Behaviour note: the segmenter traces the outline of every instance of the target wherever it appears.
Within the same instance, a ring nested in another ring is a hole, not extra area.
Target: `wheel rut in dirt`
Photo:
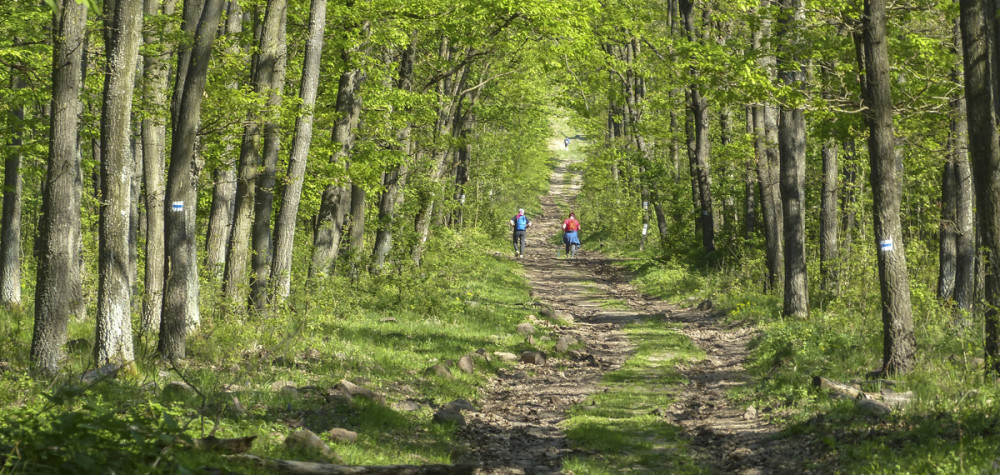
[[[551,309],[556,316],[571,316],[573,323],[536,319],[531,323],[551,329],[555,338],[569,337],[580,343],[579,349],[549,356],[544,366],[521,362],[499,373],[480,399],[480,412],[473,413],[459,435],[470,451],[462,458],[480,463],[484,474],[561,474],[562,459],[574,453],[560,426],[570,408],[601,389],[602,376],[621,367],[634,349],[622,329],[628,324],[654,318],[683,323],[680,330],[707,354],[705,358],[679,367],[689,382],[676,390],[676,397],[663,417],[685,429],[686,437],[700,464],[711,471],[737,473],[793,472],[799,448],[786,446],[771,436],[777,432],[753,413],[736,407],[726,398],[726,390],[749,381],[743,366],[752,329],[727,326],[708,304],[686,310],[639,294],[629,283],[629,277],[614,261],[587,250],[580,251],[575,259],[566,259],[549,240],[560,232],[562,221],[579,189],[580,175],[569,171],[570,163],[563,163],[553,171],[550,193],[542,199],[542,214],[533,218],[523,264],[539,309]],[[627,304],[627,310],[607,309],[608,300]]]

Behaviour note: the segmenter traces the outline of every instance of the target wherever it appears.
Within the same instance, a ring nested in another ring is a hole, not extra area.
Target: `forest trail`
[[[726,399],[726,390],[749,381],[743,367],[752,330],[727,326],[706,301],[696,308],[685,309],[640,295],[629,283],[630,277],[612,261],[592,251],[581,250],[572,261],[561,255],[563,246],[553,242],[580,189],[582,175],[572,170],[573,160],[565,158],[552,173],[550,193],[542,199],[542,214],[532,217],[523,264],[536,301],[543,308],[552,308],[556,316],[572,315],[574,322],[568,325],[555,325],[540,319],[533,324],[553,328],[553,339],[568,336],[583,344],[580,348],[561,355],[549,355],[546,366],[523,363],[501,372],[480,399],[480,412],[473,414],[460,435],[470,450],[463,458],[483,464],[482,474],[542,474],[562,472],[561,459],[574,453],[560,427],[568,409],[601,389],[602,376],[621,367],[634,348],[622,330],[628,324],[666,316],[668,321],[682,323],[681,331],[706,353],[704,359],[678,367],[689,383],[668,391],[675,396],[662,417],[683,428],[697,462],[712,472],[755,473],[793,472],[807,452],[774,438],[777,429],[758,419],[754,410],[735,407]],[[606,308],[609,300],[627,303],[628,310]],[[553,151],[565,149],[561,138],[549,145]]]

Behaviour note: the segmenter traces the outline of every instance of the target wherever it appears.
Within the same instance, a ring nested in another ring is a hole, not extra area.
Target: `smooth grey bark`
[[[969,159],[968,127],[966,102],[964,97],[958,97],[952,100],[953,115],[952,122],[952,149],[955,172],[956,223],[956,271],[953,297],[959,309],[968,310],[972,307],[975,284],[975,271],[976,249],[974,224],[973,179]],[[954,41],[956,55],[959,59],[952,73],[955,83],[962,83],[963,75],[961,62],[962,52],[962,45],[960,21],[956,19]]]
[[[313,243],[312,261],[310,267],[310,277],[328,275],[333,273],[341,242],[346,213],[350,206],[350,187],[346,184],[331,183],[325,188],[321,198],[320,209],[316,219]],[[332,158],[333,162],[344,162],[354,145],[355,133],[359,123],[362,103],[356,92],[361,80],[361,75],[357,69],[347,68],[340,76],[336,103],[337,119],[334,124],[331,140],[339,145]],[[345,64],[349,64],[350,54],[347,50],[342,53]]]
[[[890,88],[888,45],[886,30],[886,0],[865,0],[864,15],[862,19],[864,41],[866,86],[865,97],[867,109],[864,115],[869,128],[869,153],[873,199],[874,235],[876,241],[882,303],[883,337],[883,366],[881,371],[888,374],[906,373],[914,368],[916,354],[910,294],[903,240],[902,226],[899,214],[902,191],[901,163],[897,163],[894,147],[893,110]]]
[[[709,163],[711,141],[709,133],[709,118],[707,101],[696,82],[690,84],[690,104],[692,119],[694,146],[692,174],[697,184],[701,227],[702,245],[706,251],[715,251],[715,217],[711,187],[711,177]],[[679,5],[689,39],[695,41],[698,35],[696,30],[693,10],[694,2],[690,0],[680,0]],[[697,78],[698,72],[692,67],[691,75]],[[709,25],[702,25],[707,29]],[[703,13],[707,16],[707,11]]]
[[[756,163],[756,154],[747,158],[745,165],[744,182],[744,214],[744,237],[748,239],[756,232],[757,226],[757,205],[756,196],[759,183],[756,172],[757,168]],[[748,104],[745,109],[746,116],[745,121],[746,126],[745,129],[748,136],[755,137],[754,126],[754,106]]]
[[[21,171],[22,155],[17,149],[22,145],[24,110],[23,105],[17,105],[11,111],[15,124],[10,144],[16,149],[4,161],[4,179],[2,225],[0,229],[0,304],[7,308],[18,308],[22,305],[21,286],[21,211],[22,189]],[[12,74],[12,86],[15,90],[26,87],[23,80],[18,74]]]
[[[84,36],[86,29],[87,7],[72,0],[59,1],[53,16],[53,56],[50,143],[43,199],[43,209],[38,252],[39,257],[35,298],[35,316],[30,356],[31,367],[34,373],[50,376],[58,371],[64,356],[63,348],[66,338],[68,321],[82,301],[79,246],[81,231],[80,205],[83,185],[78,139],[78,122],[81,111],[80,93]]]
[[[1000,223],[1000,144],[996,127],[997,116],[993,107],[994,86],[996,81],[990,68],[991,46],[989,40],[993,24],[992,17],[988,15],[986,0],[960,0],[961,30],[962,34],[965,94],[968,114],[969,140],[969,151],[975,183],[976,202],[979,236],[986,255],[983,260],[985,277],[984,287],[985,307],[985,350],[987,374],[995,375],[1000,373],[1000,281]]]
[[[783,315],[804,318],[808,317],[808,285],[805,255],[805,173],[806,137],[804,111],[800,105],[783,105],[779,116],[778,143],[780,162],[780,186],[784,235],[784,288]],[[800,40],[796,37],[804,16],[804,2],[800,0],[782,0],[781,5],[783,13],[781,22],[783,35],[790,38],[791,49],[797,48]],[[782,81],[789,87],[800,88],[804,76],[802,71],[791,68],[788,63],[795,64],[797,57],[779,58],[778,67]]]
[[[394,166],[383,175],[383,185],[385,189],[380,198],[378,217],[371,263],[368,270],[375,275],[382,272],[388,255],[391,251],[394,225],[396,218],[396,209],[402,202],[404,189],[408,172],[408,165],[406,161],[410,159],[412,151],[411,134],[412,125],[408,121],[396,134],[396,147],[402,152],[402,162]],[[412,91],[413,87],[414,64],[416,60],[416,34],[411,36],[411,42],[401,56],[399,63],[398,76],[395,87],[403,91]]]
[[[235,208],[236,180],[237,182],[236,164],[233,155],[235,147],[227,136],[227,144],[222,163],[213,171],[213,193],[206,239],[206,255],[205,260],[209,273],[216,278],[221,278],[224,272],[227,247],[232,227]],[[230,0],[227,5],[226,36],[234,37],[243,31],[243,13],[238,1]],[[236,55],[240,50],[238,43],[233,42],[228,51],[229,54]],[[235,91],[241,86],[235,77],[226,87]]]
[[[784,280],[783,212],[780,193],[780,161],[777,146],[777,110],[773,105],[764,103],[753,105],[753,128],[754,158],[761,197],[761,213],[768,273],[764,286],[765,291],[776,291]],[[765,47],[761,39],[771,35],[770,21],[765,14],[760,26],[752,34],[752,49],[762,53],[757,64],[771,76],[775,75],[775,59]],[[761,0],[760,9],[767,9],[771,0]]]
[[[265,151],[261,154],[261,118],[258,113],[251,112],[244,133],[240,155],[236,199],[236,209],[230,239],[225,271],[224,291],[226,298],[233,302],[239,302],[249,284],[250,274],[246,271],[250,256],[251,238],[256,239],[257,246],[264,246],[264,241],[270,242],[270,214],[260,218],[267,221],[266,237],[261,234],[260,225],[254,225],[263,221],[255,220],[256,210],[264,206],[268,198],[258,199],[257,194],[262,192],[261,186],[271,185],[263,193],[272,195],[273,175],[275,168],[277,148],[280,144],[273,121],[265,120],[263,125]],[[253,57],[252,80],[254,91],[260,94],[267,94],[269,107],[274,105],[280,99],[279,82],[283,87],[285,58],[284,49],[286,0],[268,0],[265,13],[255,27],[260,29],[258,48]],[[264,265],[260,259],[270,259],[269,249],[266,256],[259,257],[255,265]],[[266,283],[266,271],[263,277]]]
[[[192,180],[194,161],[194,149],[212,44],[215,38],[222,9],[222,0],[206,0],[198,20],[194,42],[187,67],[180,65],[186,55],[179,55],[179,70],[186,70],[182,97],[173,101],[179,105],[175,117],[171,146],[171,158],[166,186],[164,216],[165,234],[164,303],[157,352],[165,359],[184,358],[186,349],[186,335],[192,302],[197,303],[197,294],[192,295],[192,271],[197,261],[193,258],[195,251],[195,235],[189,231],[196,206]],[[189,0],[184,3],[186,11],[189,7],[198,0]],[[176,209],[175,204],[179,204],[182,209]]]
[[[94,356],[97,365],[131,363],[134,359],[131,322],[130,240],[131,188],[134,167],[131,139],[131,108],[141,39],[143,0],[105,1],[105,14],[107,35],[104,95],[101,119],[101,139],[103,154],[100,165],[101,189],[99,224],[98,296]]]
[[[278,156],[281,140],[279,126],[272,116],[265,121],[263,135],[262,162],[263,166],[259,174],[254,201],[254,222],[252,227],[251,254],[252,272],[250,278],[250,295],[249,306],[259,312],[264,311],[267,302],[269,277],[273,250],[271,220],[272,220]],[[287,14],[287,0],[270,0],[268,4],[264,27],[266,32],[271,29],[269,19],[272,14],[277,16],[278,25],[273,39],[266,44],[268,35],[262,35],[260,65],[261,81],[268,83],[269,97],[266,108],[272,112],[280,109],[283,96],[287,58],[286,30]],[[273,61],[273,68],[266,66]],[[274,55],[274,60],[268,57]]]
[[[838,199],[838,158],[839,146],[836,141],[828,140],[824,145],[821,152],[822,158],[823,175],[821,197],[820,230],[820,260],[821,290],[832,290],[837,282],[837,273],[839,254],[838,242],[839,238]]]
[[[352,268],[352,273],[356,272],[363,255],[365,236],[365,216],[367,209],[367,194],[365,189],[356,183],[352,183],[351,188],[350,215],[349,244],[349,258]]]
[[[143,119],[141,126],[143,173],[146,213],[146,225],[144,289],[141,323],[141,332],[154,332],[159,330],[163,296],[164,258],[164,177],[165,167],[166,117],[159,114],[151,114]],[[167,51],[154,51],[145,56],[143,71],[144,75],[146,100],[154,111],[164,108],[167,102],[168,72]],[[177,0],[146,0],[144,7],[147,18],[158,14],[169,16],[173,14]],[[168,32],[147,29],[144,41],[150,47],[162,43]]]
[[[275,247],[273,260],[270,270],[270,277],[272,292],[269,300],[283,300],[288,297],[290,290],[290,278],[295,227],[312,135],[314,112],[318,88],[323,41],[326,19],[326,0],[312,0],[310,8],[309,29],[299,95],[302,102],[302,111],[296,121],[293,143],[289,159],[287,185],[282,192],[282,202],[275,226]]]
[[[957,155],[954,148],[945,163],[942,171],[941,194],[941,214],[939,226],[939,265],[937,291],[938,298],[942,300],[952,300],[955,286],[957,253],[957,183],[956,165]]]

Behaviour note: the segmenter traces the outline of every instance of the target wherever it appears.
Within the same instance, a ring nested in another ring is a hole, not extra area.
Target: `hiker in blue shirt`
[[[513,242],[515,254],[518,258],[523,258],[526,235],[527,229],[531,226],[531,222],[524,213],[524,209],[519,209],[517,215],[508,222],[513,227]]]
[[[569,147],[571,139],[568,137],[566,137],[564,141],[565,148],[568,149],[569,149]]]

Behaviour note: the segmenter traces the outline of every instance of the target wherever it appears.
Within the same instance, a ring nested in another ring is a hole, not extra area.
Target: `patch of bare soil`
[[[557,255],[559,248],[549,244],[549,237],[559,234],[564,215],[579,189],[580,176],[569,174],[566,163],[554,172],[550,194],[542,199],[543,215],[533,217],[523,264],[539,307],[553,309],[556,316],[572,315],[573,324],[537,321],[534,326],[548,326],[558,338],[570,337],[579,343],[568,351],[548,356],[544,365],[521,362],[509,370],[500,373],[480,399],[480,412],[471,414],[460,435],[468,450],[460,459],[482,464],[481,474],[545,474],[561,472],[561,460],[574,452],[559,426],[569,408],[599,390],[603,374],[619,369],[634,349],[622,331],[625,324],[665,316],[671,321],[684,323],[682,331],[707,353],[704,359],[680,368],[689,381],[663,417],[684,428],[701,462],[711,471],[735,473],[769,473],[794,472],[805,452],[773,437],[777,429],[757,417],[756,411],[733,406],[724,395],[728,389],[748,382],[743,366],[752,329],[727,326],[706,301],[695,308],[684,309],[641,295],[631,285],[625,272],[595,252],[581,250],[573,260]],[[608,309],[608,300],[627,305],[627,310]]]

